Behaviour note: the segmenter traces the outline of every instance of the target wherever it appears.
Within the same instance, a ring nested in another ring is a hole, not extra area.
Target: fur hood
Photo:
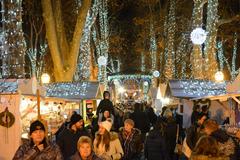
[[[190,159],[191,160],[229,160],[229,158],[227,157],[222,157],[224,156],[218,157],[209,157],[205,155],[192,155]]]

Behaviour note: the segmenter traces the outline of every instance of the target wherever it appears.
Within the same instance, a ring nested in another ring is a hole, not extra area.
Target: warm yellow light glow
[[[125,92],[125,89],[122,87],[121,87],[117,90],[121,93]]]
[[[224,80],[224,75],[222,71],[217,71],[219,72],[216,72],[215,76],[215,80],[218,82],[220,82]]]
[[[50,82],[50,77],[47,73],[43,73],[41,77],[41,81],[44,85],[45,84]]]

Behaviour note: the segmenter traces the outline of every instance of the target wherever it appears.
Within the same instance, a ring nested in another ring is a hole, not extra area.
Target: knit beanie
[[[110,132],[112,125],[112,121],[109,117],[108,119],[104,121],[99,123],[99,125],[106,129],[109,133]]]
[[[37,120],[33,122],[32,122],[30,126],[30,136],[34,131],[38,130],[42,130],[45,131],[45,128],[42,122],[38,120]]]
[[[72,125],[83,119],[82,116],[81,116],[78,114],[73,114],[70,119],[70,121],[71,125]]]

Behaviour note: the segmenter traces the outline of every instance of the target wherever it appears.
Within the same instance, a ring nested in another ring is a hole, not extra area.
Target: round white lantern
[[[146,86],[148,86],[148,82],[146,81],[144,81],[143,85]]]
[[[160,75],[159,71],[155,70],[153,73],[153,76],[156,78],[160,76]]]
[[[199,45],[203,44],[205,42],[207,35],[206,31],[201,28],[198,28],[194,29],[191,33],[191,40],[194,44]]]
[[[41,77],[41,81],[44,85],[45,84],[50,82],[50,77],[47,73],[43,73]]]
[[[224,75],[222,71],[219,71],[215,73],[215,80],[218,82],[220,82],[224,80]]]
[[[101,55],[98,59],[98,64],[101,66],[105,66],[107,64],[107,60],[106,57],[102,56]]]

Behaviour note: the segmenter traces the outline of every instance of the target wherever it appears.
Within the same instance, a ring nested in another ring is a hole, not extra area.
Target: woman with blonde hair
[[[71,160],[102,160],[102,159],[95,155],[95,154],[92,149],[92,140],[87,136],[84,136],[80,137],[77,143],[77,147],[78,151],[71,157]]]
[[[202,136],[198,141],[191,155],[190,160],[229,160],[229,157],[224,157],[224,156],[220,154],[218,144],[216,140],[212,137],[208,136]]]
[[[96,154],[96,155],[105,160],[118,160],[122,158],[123,156],[123,150],[120,142],[118,136],[118,134],[114,132],[110,132],[112,125],[111,119],[106,119],[108,120],[99,123],[99,129],[97,133],[96,134],[94,141],[94,150]]]

